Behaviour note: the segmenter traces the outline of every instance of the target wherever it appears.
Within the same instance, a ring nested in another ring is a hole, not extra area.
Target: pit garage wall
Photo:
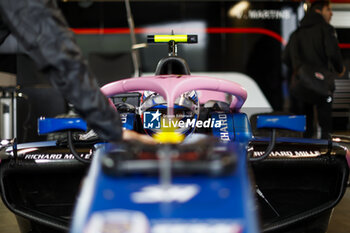
[[[295,28],[299,19],[304,15],[302,4],[295,2],[283,2],[277,1],[261,2],[249,2],[245,9],[244,3],[237,1],[178,1],[131,1],[131,7],[134,18],[138,43],[146,42],[146,34],[170,34],[173,30],[175,34],[199,34],[199,43],[195,45],[179,45],[179,55],[187,60],[192,71],[202,72],[207,71],[230,71],[241,72],[252,77],[259,85],[275,110],[281,110],[283,106],[283,80],[281,60],[281,53],[290,34]],[[89,4],[85,4],[74,2],[61,2],[60,5],[71,27],[77,35],[77,39],[88,58],[95,58],[107,54],[118,54],[128,53],[130,46],[130,40],[124,2],[93,2]],[[154,45],[140,50],[142,68],[144,72],[153,72],[159,59],[167,55],[167,50],[165,46]],[[110,79],[112,75],[98,75],[103,69],[96,68],[95,72],[99,78],[106,76]],[[116,67],[109,72],[116,73],[120,66],[113,66]]]

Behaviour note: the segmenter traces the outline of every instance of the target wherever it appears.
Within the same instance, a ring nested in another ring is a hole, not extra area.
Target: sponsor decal
[[[115,210],[103,211],[99,212],[95,212],[91,217],[84,229],[83,233],[149,233],[149,223],[147,218],[142,212],[127,210],[123,210],[117,209]]]
[[[24,155],[23,159],[28,160],[71,160],[75,159],[73,154],[69,153],[57,153],[49,154],[43,153],[41,154],[28,154]],[[86,153],[80,154],[80,157],[86,159],[90,159],[92,154],[92,152],[90,153]]]
[[[190,219],[186,220],[180,219],[164,220],[166,219],[158,220],[149,220],[143,212],[120,209],[114,209],[116,210],[101,211],[93,213],[84,228],[83,233],[181,233],[193,233],[197,232],[204,233],[242,233],[244,228],[238,221],[233,221],[229,219]]]
[[[143,116],[144,118],[144,125],[143,125],[145,129],[160,129],[161,127],[161,114],[158,109],[156,112],[144,112]]]
[[[134,113],[121,113],[120,116],[122,124],[123,129],[133,130],[134,129],[135,115]]]
[[[219,139],[223,142],[228,142],[233,140],[234,138],[233,122],[232,115],[230,114],[213,114],[212,117],[217,121],[221,122],[221,125],[217,127],[215,126],[214,125],[213,131],[213,135],[216,137],[221,138]]]
[[[248,11],[248,18],[251,19],[289,19],[291,16],[291,12],[288,10],[274,10],[270,9],[254,10],[252,9]]]
[[[227,115],[225,114],[219,114],[218,116],[222,123],[222,127],[220,127],[220,139],[223,141],[230,141],[229,132],[228,132]]]
[[[286,151],[272,151],[269,156],[270,157],[294,157],[292,158],[301,157],[317,157],[321,155],[321,152],[319,151],[295,151],[290,150]],[[254,151],[253,156],[254,157],[258,157],[262,156],[265,152],[263,151]]]
[[[195,232],[206,233],[239,233],[243,232],[243,228],[240,224],[236,223],[219,222],[215,223],[209,223],[205,221],[201,220],[201,221],[190,223],[186,222],[180,223],[182,222],[176,223],[159,223],[152,226],[151,232],[154,233],[179,233],[177,232],[186,233],[191,233]]]
[[[260,20],[279,20],[284,19],[286,20],[291,18],[291,11],[289,10],[285,10],[267,9],[250,9],[246,11],[241,11],[235,12],[233,16],[239,19],[243,19]]]
[[[174,202],[185,203],[191,199],[199,193],[199,187],[196,185],[171,185],[165,187],[161,185],[153,185],[149,186],[144,186],[139,192],[135,192],[131,194],[131,198],[133,202],[138,203],[149,203],[170,202]]]
[[[127,123],[127,114],[120,114],[121,122],[123,124]]]

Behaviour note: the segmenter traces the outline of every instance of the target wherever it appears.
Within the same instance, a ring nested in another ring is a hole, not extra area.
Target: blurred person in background
[[[301,21],[298,29],[293,32],[283,53],[282,61],[287,65],[294,75],[301,65],[306,63],[318,67],[325,67],[341,77],[345,72],[335,30],[330,24],[332,13],[329,1],[314,1]],[[327,139],[332,130],[332,120],[331,115],[333,98],[332,94],[324,98],[320,98],[317,104],[312,104],[308,102],[308,97],[300,94],[294,96],[291,95],[291,113],[306,115],[307,119],[307,128],[304,137],[313,137],[314,133],[314,106],[316,105],[318,123],[321,128],[321,138]],[[332,81],[334,86],[334,79]]]

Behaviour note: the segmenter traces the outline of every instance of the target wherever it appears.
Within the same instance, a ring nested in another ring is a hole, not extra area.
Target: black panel
[[[18,98],[17,119],[17,133],[19,142],[38,141],[43,140],[47,137],[44,136],[38,136],[37,131],[37,119],[43,116],[46,117],[54,117],[58,115],[66,112],[66,103],[60,94],[57,90],[51,87],[38,86],[36,87],[25,87],[20,89],[20,91],[26,97]]]
[[[14,73],[14,75],[17,71],[16,62],[16,55],[14,54],[0,54],[0,70],[1,72]]]
[[[110,54],[106,53],[90,53],[88,57],[89,65],[93,73],[97,79],[100,87],[108,83],[121,79],[131,77],[133,74],[132,58],[130,53],[121,53],[117,54],[111,53]]]

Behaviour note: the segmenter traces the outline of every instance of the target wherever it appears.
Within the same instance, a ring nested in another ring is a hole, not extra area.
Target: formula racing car
[[[147,145],[133,141],[121,142],[115,144],[101,141],[92,131],[84,132],[89,128],[81,118],[41,118],[38,122],[38,133],[43,134],[66,131],[68,136],[58,140],[18,144],[13,140],[3,140],[1,147],[0,182],[1,194],[4,203],[16,216],[23,232],[70,232],[74,233],[123,232],[135,233],[186,232],[254,233],[261,232],[326,232],[331,211],[343,196],[348,180],[348,149],[341,144],[341,139],[320,140],[314,139],[278,137],[278,130],[290,130],[300,132],[305,131],[305,116],[261,114],[252,123],[241,109],[248,95],[244,88],[233,81],[210,77],[192,75],[185,60],[177,56],[177,43],[197,43],[197,35],[153,35],[148,37],[148,42],[168,45],[169,55],[159,61],[154,75],[121,80],[104,85],[101,90],[109,99],[112,106],[120,113],[124,128],[147,134],[159,141],[158,145]],[[271,131],[268,136],[254,136],[256,128]]]

